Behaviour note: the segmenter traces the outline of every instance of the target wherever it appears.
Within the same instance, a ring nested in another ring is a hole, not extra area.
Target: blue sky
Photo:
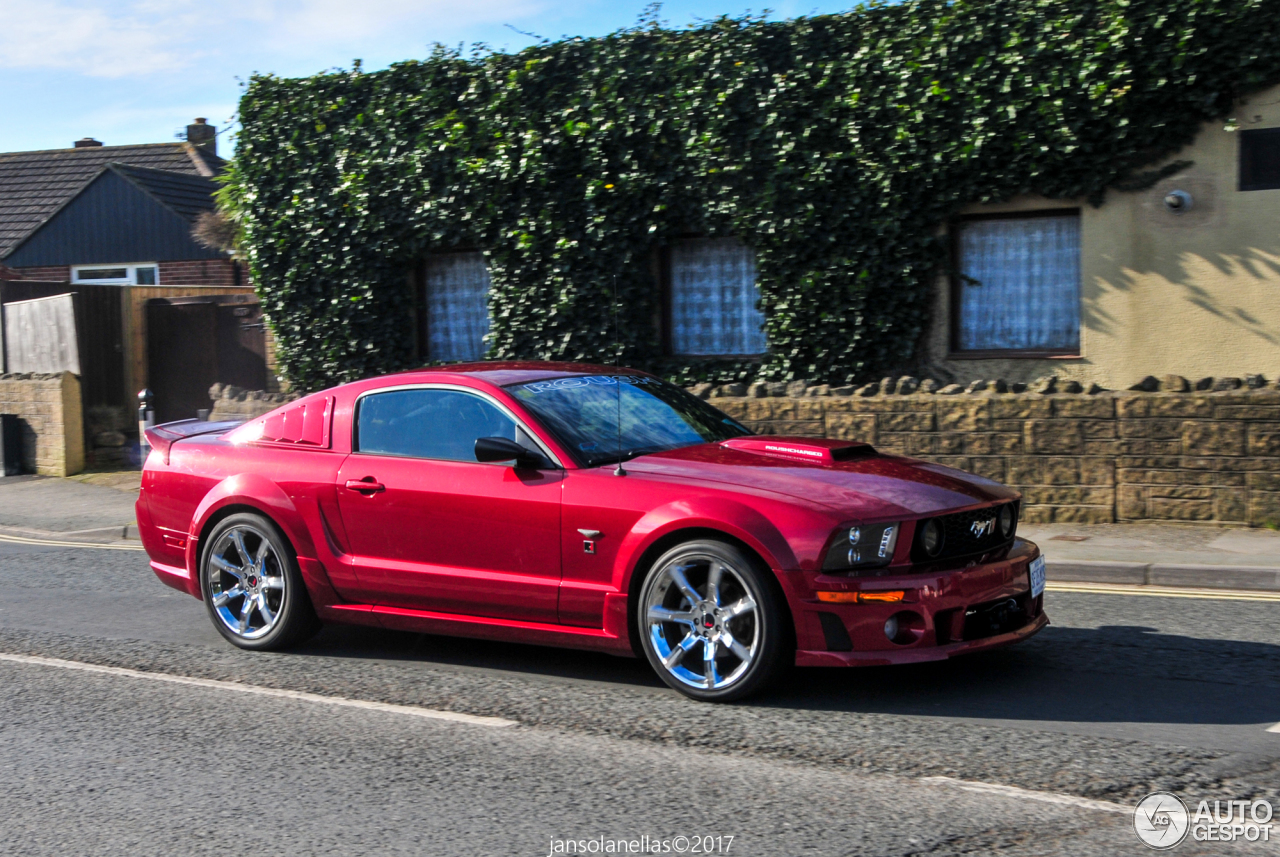
[[[484,42],[496,48],[518,50],[533,41],[513,28],[552,38],[568,35],[600,35],[635,23],[647,0],[215,0],[0,0],[0,87],[6,102],[0,125],[0,152],[67,147],[75,140],[89,135],[109,145],[170,141],[197,115],[224,129],[234,113],[240,89],[239,81],[258,71],[298,77],[361,60],[371,70],[399,60],[425,56],[434,42],[449,44]],[[663,5],[661,17],[675,27],[703,18],[763,11],[764,6],[724,0],[674,0]],[[810,0],[774,0],[772,18],[841,11],[854,4]],[[220,153],[227,154],[231,140],[220,137]]]

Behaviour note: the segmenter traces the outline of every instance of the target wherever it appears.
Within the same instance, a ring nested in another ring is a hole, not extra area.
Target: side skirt
[[[336,623],[370,625],[412,632],[599,651],[630,657],[634,656],[628,639],[619,637],[600,629],[509,620],[364,604],[317,605],[317,612],[322,620]]]

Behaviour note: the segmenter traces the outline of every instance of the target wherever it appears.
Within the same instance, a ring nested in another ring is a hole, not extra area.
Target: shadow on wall
[[[1248,335],[1272,345],[1280,345],[1280,334],[1275,325],[1258,318],[1255,314],[1258,306],[1275,304],[1274,287],[1280,279],[1280,257],[1258,248],[1248,248],[1248,255],[1180,253],[1171,263],[1146,270],[1123,268],[1115,281],[1095,277],[1095,286],[1100,294],[1096,299],[1083,301],[1082,320],[1084,328],[1108,335],[1119,335],[1120,322],[1102,308],[1107,293],[1124,292],[1143,295],[1151,302],[1152,320],[1167,317],[1170,307],[1164,302],[1174,295],[1180,295],[1181,300]],[[1257,302],[1247,307],[1227,298],[1226,292],[1238,296],[1242,290],[1240,284],[1225,290],[1214,284],[1214,280],[1225,279],[1238,283],[1247,278],[1253,280],[1248,286]]]

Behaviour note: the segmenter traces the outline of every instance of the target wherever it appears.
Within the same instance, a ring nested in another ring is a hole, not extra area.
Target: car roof
[[[412,380],[428,380],[443,375],[465,375],[495,386],[503,386],[577,375],[590,374],[643,375],[649,374],[635,369],[584,363],[541,361],[484,361],[419,368],[382,377],[394,377],[397,381]]]

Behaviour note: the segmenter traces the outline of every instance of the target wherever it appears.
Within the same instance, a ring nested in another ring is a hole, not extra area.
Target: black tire
[[[219,522],[202,548],[199,569],[201,590],[206,609],[216,630],[232,644],[247,650],[274,650],[296,645],[313,636],[321,627],[302,579],[292,545],[277,525],[266,517],[255,513],[236,513]],[[250,603],[247,622],[243,620],[244,605]],[[227,567],[239,565],[240,576]]]
[[[659,557],[647,571],[634,609],[642,652],[661,679],[672,688],[695,700],[726,703],[758,693],[775,684],[794,662],[794,646],[785,602],[769,569],[753,554],[729,543],[713,539],[699,539],[676,546]],[[722,566],[712,599],[713,565]],[[704,671],[700,678],[686,662],[691,656],[698,660],[692,665]],[[686,588],[677,583],[675,571],[685,580]],[[711,667],[707,669],[707,648],[711,647]],[[744,598],[754,603],[746,608]],[[698,595],[696,603],[689,593]]]

